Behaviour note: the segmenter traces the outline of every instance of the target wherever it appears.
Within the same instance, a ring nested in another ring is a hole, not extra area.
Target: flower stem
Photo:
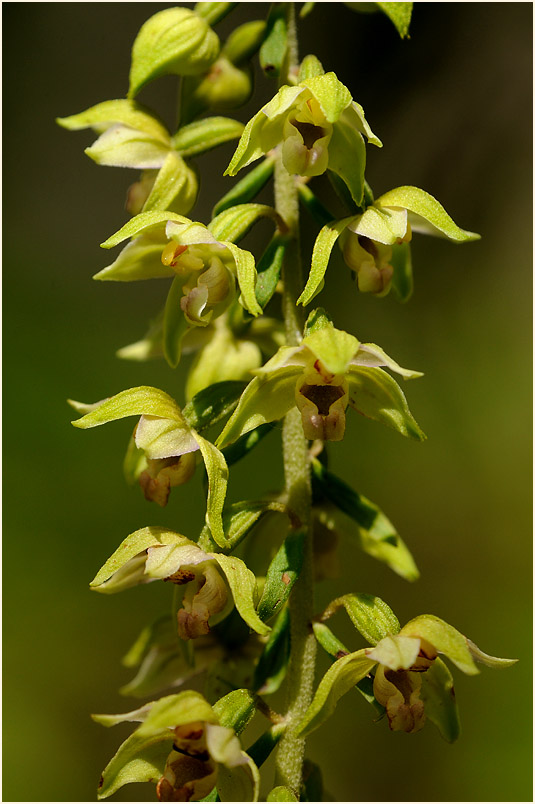
[[[314,607],[313,598],[314,587],[311,518],[311,490],[308,445],[304,435],[299,411],[295,407],[286,415],[283,426],[283,459],[288,507],[294,512],[306,530],[302,571],[290,597],[291,651],[287,677],[286,730],[280,740],[276,758],[276,785],[290,786],[299,800],[301,789],[305,740],[295,734],[295,730],[312,699],[315,668],[316,644],[311,625]],[[275,166],[275,207],[288,226],[292,239],[282,268],[283,294],[282,305],[287,345],[294,346],[300,343],[302,337],[303,311],[295,305],[302,288],[302,274],[299,238],[299,212],[298,193],[295,179],[286,171],[279,152]],[[295,67],[297,60],[297,46],[294,3],[288,3],[289,71]]]

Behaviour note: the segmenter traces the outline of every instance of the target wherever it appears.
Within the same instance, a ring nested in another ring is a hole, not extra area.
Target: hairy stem
[[[312,700],[316,651],[316,643],[311,626],[314,587],[311,518],[311,491],[308,446],[304,435],[299,411],[294,407],[285,418],[283,426],[283,452],[287,505],[295,513],[306,530],[303,567],[290,597],[291,653],[287,677],[286,730],[279,743],[276,760],[276,784],[289,786],[300,798],[305,744],[305,740],[295,734],[295,729]],[[299,210],[297,186],[294,179],[285,169],[279,152],[275,168],[275,206],[289,228],[292,238],[283,266],[283,311],[287,345],[297,345],[301,341],[303,320],[302,308],[296,307],[296,301],[302,289],[302,274],[299,238]],[[297,63],[297,46],[294,4],[288,3],[289,60],[288,71]]]

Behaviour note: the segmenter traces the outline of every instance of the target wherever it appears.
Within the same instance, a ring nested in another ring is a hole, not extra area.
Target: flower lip
[[[291,119],[290,122],[293,127],[296,128],[302,137],[304,145],[308,149],[312,148],[317,140],[327,135],[327,133],[322,127],[308,122]]]
[[[308,384],[304,384],[300,389],[300,393],[316,405],[318,412],[321,416],[327,416],[330,411],[331,405],[343,396],[345,392],[342,386]]]

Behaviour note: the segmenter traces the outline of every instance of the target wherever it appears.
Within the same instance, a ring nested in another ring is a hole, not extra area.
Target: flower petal
[[[221,547],[228,546],[224,533],[222,521],[222,512],[225,500],[228,480],[228,468],[224,457],[217,447],[195,432],[195,437],[203,457],[208,478],[208,491],[206,515],[206,520],[215,541]]]
[[[150,415],[173,420],[181,424],[185,424],[181,411],[174,399],[159,389],[148,386],[140,386],[123,391],[104,401],[81,418],[72,422],[73,426],[83,429],[90,428],[133,415]]]
[[[404,435],[420,441],[427,439],[411,414],[404,395],[395,381],[385,372],[381,369],[349,365],[348,378],[350,395],[349,404],[358,412],[369,418],[376,420]]]
[[[413,186],[402,186],[389,191],[376,200],[375,204],[379,207],[399,207],[409,210],[415,217],[410,216],[410,222],[413,230],[433,234],[440,234],[455,242],[466,242],[480,239],[480,235],[459,228],[437,200],[425,191]]]
[[[479,671],[473,660],[466,637],[449,624],[434,615],[421,615],[411,620],[402,628],[400,633],[404,636],[417,637],[428,642],[437,651],[447,656],[460,670],[469,675],[479,674]]]
[[[380,347],[375,344],[369,343],[360,343],[358,350],[353,360],[351,361],[353,365],[361,366],[378,367],[386,366],[405,378],[415,378],[423,376],[422,372],[415,371],[402,368],[399,364],[387,355]]]

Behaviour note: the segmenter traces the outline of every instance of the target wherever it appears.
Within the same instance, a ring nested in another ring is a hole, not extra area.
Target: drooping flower
[[[310,272],[307,284],[297,303],[307,305],[322,288],[325,274],[332,249],[339,237],[345,263],[355,272],[359,290],[381,296],[387,295],[392,285],[401,301],[406,301],[412,291],[412,274],[409,245],[413,231],[445,237],[455,243],[469,242],[479,239],[479,235],[459,228],[436,199],[417,187],[405,186],[389,191],[380,197],[361,214],[327,224],[320,232],[315,243]]]
[[[334,328],[325,316],[316,310],[309,319],[321,321],[317,327],[306,336],[299,347],[283,347],[260,369],[256,370],[257,375],[245,390],[235,411],[218,439],[220,448],[262,424],[282,418],[295,405],[301,413],[304,433],[307,439],[342,440],[345,430],[345,413],[348,405],[364,415],[392,427],[404,435],[420,440],[426,438],[409,411],[404,395],[396,382],[379,366],[386,366],[406,378],[422,376],[419,372],[404,369],[374,344],[362,344],[353,336]]]
[[[247,124],[227,171],[227,175],[234,175],[241,169],[281,144],[283,163],[289,173],[307,177],[319,176],[329,168],[341,177],[348,187],[356,203],[361,204],[364,186],[365,146],[363,135],[373,144],[381,146],[380,140],[373,134],[365,118],[363,108],[353,100],[349,91],[332,72],[305,79],[295,86],[283,86],[274,98],[259,111]]]
[[[106,727],[126,722],[139,722],[137,728],[122,744],[103,772],[99,786],[98,799],[107,798],[127,783],[148,781],[155,782],[158,801],[200,801],[216,787],[221,801],[257,801],[259,792],[259,774],[255,763],[242,749],[235,729],[220,725],[220,714],[234,705],[232,699],[225,707],[226,699],[239,695],[242,701],[248,692],[240,689],[222,699],[213,707],[197,692],[188,690],[150,702],[136,710],[120,715],[94,715],[93,719]],[[248,719],[254,714],[254,700],[250,695]]]
[[[173,367],[179,362],[183,337],[194,327],[206,327],[229,307],[236,297],[236,279],[240,287],[243,304],[251,314],[258,315],[261,311],[255,296],[256,272],[254,258],[251,253],[240,248],[230,241],[216,239],[208,227],[168,212],[151,212],[138,215],[102,245],[108,249],[129,238],[133,238],[113,263],[95,275],[97,280],[132,281],[153,278],[173,278],[165,308],[163,322],[163,348],[166,357]]]

